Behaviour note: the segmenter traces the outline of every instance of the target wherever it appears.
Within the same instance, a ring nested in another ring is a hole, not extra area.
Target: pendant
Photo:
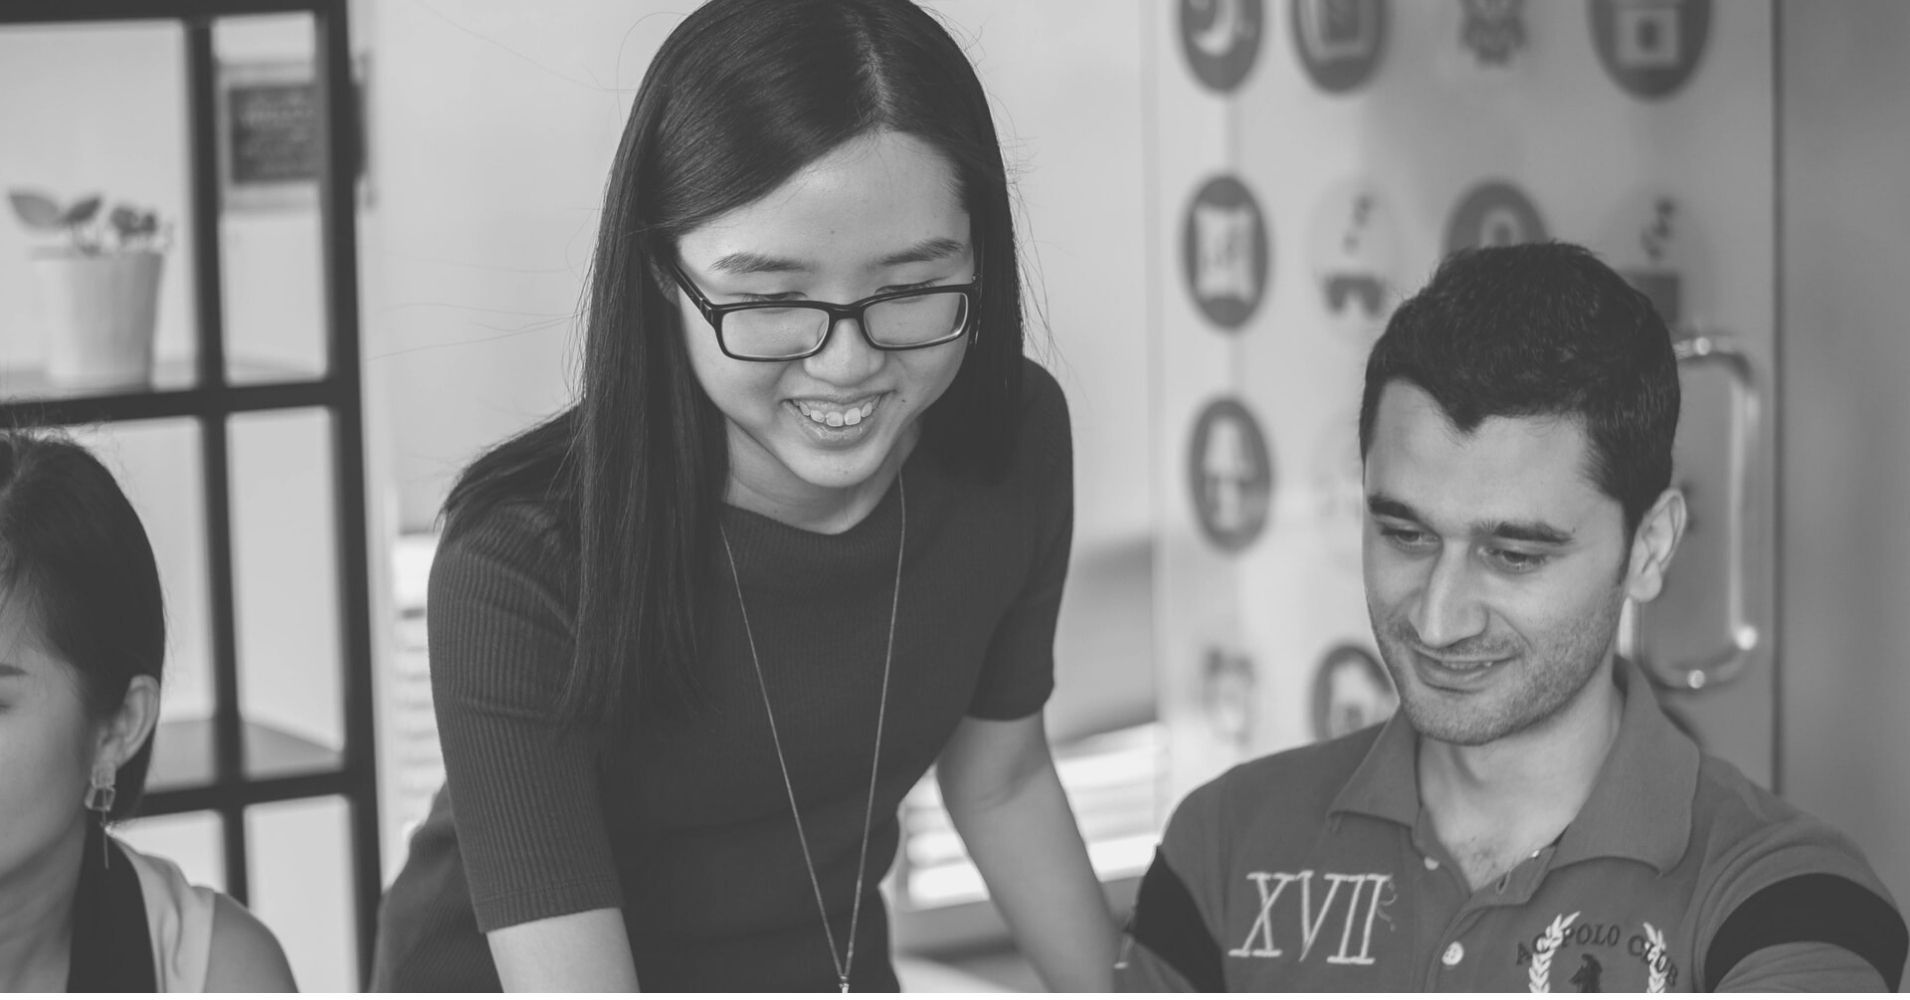
[[[839,977],[840,993],[847,994],[850,990],[850,985],[847,977]]]

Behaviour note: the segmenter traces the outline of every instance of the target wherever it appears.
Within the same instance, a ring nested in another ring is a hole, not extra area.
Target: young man
[[[1705,755],[1664,717],[1639,669],[1613,656],[1622,603],[1655,598],[1686,524],[1683,496],[1669,485],[1680,388],[1668,332],[1648,301],[1584,249],[1547,243],[1457,253],[1392,319],[1368,361],[1359,427],[1367,505],[1363,569],[1373,631],[1401,701],[1389,723],[1245,764],[1191,793],[1177,808],[1141,890],[1116,980],[1123,989],[1440,991],[1895,990],[1907,954],[1904,921],[1853,843]]]

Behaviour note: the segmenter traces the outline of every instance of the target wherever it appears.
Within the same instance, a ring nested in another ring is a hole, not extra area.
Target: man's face
[[[1578,422],[1564,417],[1487,418],[1469,435],[1455,427],[1427,392],[1397,380],[1382,391],[1364,469],[1367,512],[1362,561],[1369,611],[1377,642],[1409,719],[1422,736],[1458,745],[1479,746],[1540,726],[1574,703],[1609,662],[1626,591],[1630,550],[1618,501],[1600,491],[1587,476],[1590,444]]]

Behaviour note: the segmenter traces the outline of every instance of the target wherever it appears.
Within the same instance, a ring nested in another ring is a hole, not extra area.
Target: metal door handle
[[[1736,403],[1731,435],[1734,463],[1727,488],[1728,520],[1725,595],[1728,624],[1726,640],[1721,649],[1687,660],[1669,662],[1653,656],[1640,635],[1634,636],[1633,648],[1642,668],[1659,683],[1670,688],[1695,691],[1730,681],[1744,670],[1765,638],[1756,614],[1766,606],[1760,581],[1750,579],[1752,561],[1745,550],[1750,543],[1762,414],[1762,395],[1754,360],[1728,333],[1683,328],[1673,348],[1681,366],[1717,366],[1733,379]]]

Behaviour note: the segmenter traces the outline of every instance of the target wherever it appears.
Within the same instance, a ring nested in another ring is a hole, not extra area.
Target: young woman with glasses
[[[82,446],[44,432],[0,431],[0,993],[286,991],[296,988],[285,958],[272,932],[230,897],[190,883],[173,862],[135,850],[110,833],[106,824],[134,815],[151,761],[165,655],[166,626],[160,579],[144,527],[109,471]]]
[[[581,396],[573,407],[480,457],[451,492],[427,602],[433,683],[448,778],[383,906],[373,986],[382,989],[896,990],[880,883],[898,847],[898,804],[933,764],[949,812],[1023,951],[1053,988],[1106,990],[1116,933],[1057,777],[1041,723],[1073,521],[1068,411],[1053,378],[1024,359],[1016,253],[1003,163],[983,90],[960,48],[935,19],[905,0],[716,0],[689,15],[662,46],[639,89],[609,181],[589,286]]]

